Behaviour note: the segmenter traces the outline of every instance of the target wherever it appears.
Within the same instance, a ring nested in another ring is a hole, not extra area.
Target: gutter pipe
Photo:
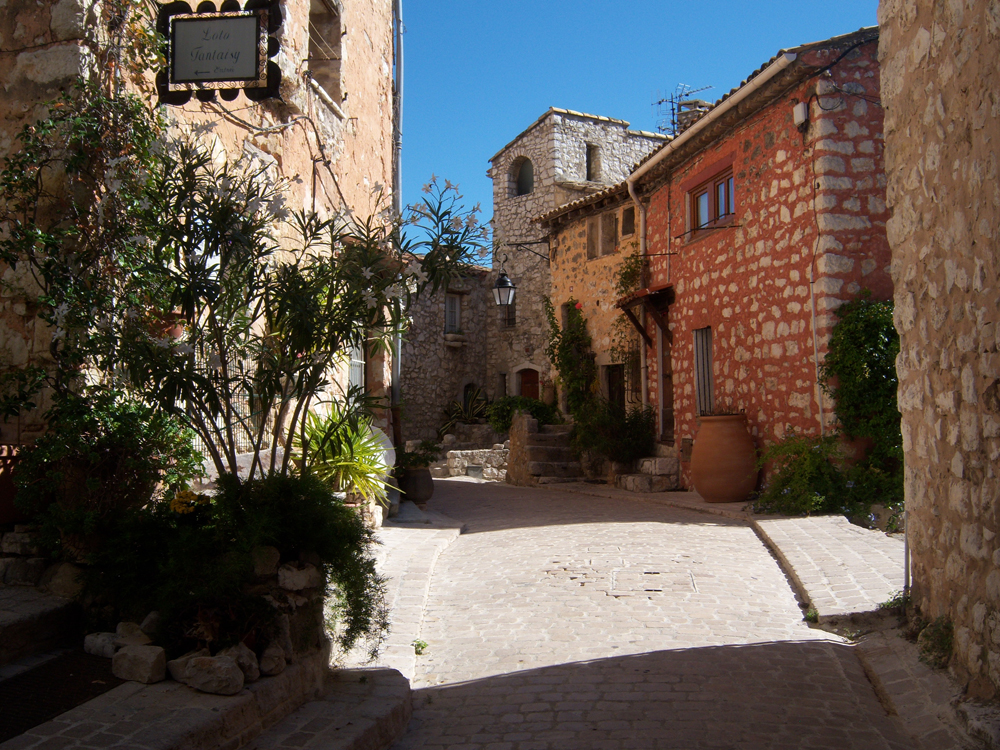
[[[647,211],[636,190],[636,183],[657,165],[710,124],[741,103],[791,65],[798,58],[795,53],[783,52],[765,69],[731,96],[666,145],[651,158],[631,173],[626,180],[628,192],[639,213],[640,253],[644,258],[647,254]],[[642,392],[644,406],[648,403],[647,347],[642,346],[641,351]],[[643,309],[643,324],[645,324],[645,313]]]

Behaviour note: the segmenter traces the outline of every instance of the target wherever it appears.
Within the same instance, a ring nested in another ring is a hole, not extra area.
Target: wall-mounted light
[[[807,102],[799,102],[793,106],[793,120],[795,125],[800,131],[804,131],[808,127],[809,117],[809,108]]]
[[[515,295],[516,287],[507,275],[502,266],[498,278],[493,288],[493,294],[496,305],[501,306],[508,306],[513,304]]]

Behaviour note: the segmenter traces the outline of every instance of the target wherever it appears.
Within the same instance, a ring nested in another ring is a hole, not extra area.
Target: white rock
[[[117,649],[114,643],[117,637],[115,633],[105,632],[86,634],[84,644],[84,649],[86,653],[112,659]]]
[[[278,568],[278,583],[281,588],[292,591],[318,587],[323,583],[322,575],[316,567],[310,564],[302,564],[300,568],[290,562]]]
[[[185,678],[187,666],[190,659],[197,657],[206,657],[210,656],[210,651],[206,648],[196,650],[192,651],[176,659],[167,662],[167,669],[172,679],[179,682],[185,682]]]
[[[194,657],[190,659],[184,672],[184,683],[200,691],[212,694],[225,695],[234,695],[242,690],[244,683],[244,675],[235,661],[229,657],[221,656],[214,657]]]
[[[40,585],[50,593],[70,599],[74,599],[82,592],[84,584],[80,567],[67,562],[60,562],[52,565],[45,571]]]
[[[140,626],[139,625],[141,632],[149,636],[155,636],[161,626],[162,620],[160,613],[156,611],[151,611],[144,619]]]
[[[114,655],[112,659],[112,673],[120,679],[136,681],[148,684],[162,681],[166,674],[166,659],[164,649],[156,646],[142,645],[134,645],[121,648]]]
[[[252,682],[257,680],[260,676],[259,664],[255,653],[242,642],[236,646],[230,647],[219,652],[218,656],[224,656],[233,659],[244,674],[245,682]]]
[[[261,674],[271,676],[281,673],[286,667],[286,662],[284,650],[277,643],[272,643],[264,650],[259,662],[259,666]]]

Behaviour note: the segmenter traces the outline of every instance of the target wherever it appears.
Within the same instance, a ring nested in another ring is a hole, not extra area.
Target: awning
[[[653,347],[653,341],[640,322],[634,311],[638,307],[644,307],[669,342],[671,336],[666,320],[659,310],[668,308],[676,300],[673,284],[666,284],[657,286],[644,288],[617,301],[616,305],[626,316],[649,347]]]

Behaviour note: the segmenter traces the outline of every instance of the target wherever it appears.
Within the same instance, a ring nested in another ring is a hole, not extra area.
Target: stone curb
[[[290,714],[305,702],[323,693],[329,675],[326,652],[321,650],[287,667],[280,675],[255,681],[235,696],[220,696],[201,693],[181,683],[166,681],[150,685],[128,682],[55,718],[1,744],[0,750],[26,750],[30,748],[71,748],[85,750],[116,747],[137,750],[236,750]]]

